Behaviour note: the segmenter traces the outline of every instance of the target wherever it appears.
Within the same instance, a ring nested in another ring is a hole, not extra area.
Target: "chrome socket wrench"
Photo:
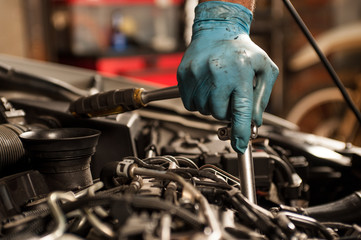
[[[256,125],[252,124],[251,127],[251,136],[246,150],[244,154],[238,153],[237,160],[238,158],[238,167],[240,183],[241,191],[244,196],[251,202],[256,204],[257,202],[255,185],[254,164],[252,154],[252,147],[251,140],[256,138],[258,134],[258,129]],[[231,135],[231,128],[229,127],[218,128],[218,138],[221,140],[229,140]]]

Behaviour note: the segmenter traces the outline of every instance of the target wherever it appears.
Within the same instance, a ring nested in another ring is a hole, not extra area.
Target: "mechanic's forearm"
[[[255,0],[215,0],[218,1],[228,2],[240,4],[246,7],[253,12],[255,7]],[[199,0],[199,3],[210,1],[216,1],[214,0]]]

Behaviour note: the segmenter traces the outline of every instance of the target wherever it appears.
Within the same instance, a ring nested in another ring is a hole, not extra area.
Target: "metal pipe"
[[[86,215],[86,217],[90,224],[101,233],[110,238],[114,238],[115,236],[115,234],[111,227],[107,225],[107,224],[100,221],[92,212],[89,208],[83,208],[83,210]]]
[[[256,195],[255,182],[254,169],[254,165],[252,155],[252,149],[251,142],[249,142],[246,150],[244,154],[238,153],[238,160],[239,174],[241,190],[242,194],[251,202],[256,204],[257,202]]]
[[[199,191],[183,178],[175,173],[155,170],[148,169],[135,167],[131,170],[134,175],[142,175],[175,181],[179,183],[183,186],[183,191],[187,192],[191,196],[197,201],[198,201],[205,217],[211,229],[211,233],[208,234],[209,239],[220,239],[222,234],[220,226],[206,198]]]
[[[146,104],[152,101],[162,100],[176,98],[180,97],[178,86],[173,86],[171,87],[158,89],[150,91],[143,91],[141,95],[141,99],[144,104]]]
[[[252,203],[256,204],[256,194],[255,183],[254,166],[252,154],[252,150],[251,139],[255,139],[258,134],[258,129],[256,125],[252,121],[251,127],[251,131],[250,140],[244,154],[238,153],[237,157],[238,163],[239,177],[241,189],[242,194]],[[220,140],[229,140],[231,136],[231,127],[224,127],[219,129],[218,130],[218,136]]]
[[[55,229],[53,231],[46,235],[40,238],[40,240],[54,240],[59,238],[64,235],[66,228],[66,220],[64,215],[61,209],[58,205],[58,200],[75,201],[76,199],[73,193],[71,192],[52,192],[49,197],[47,201],[52,215],[55,221],[56,225]]]

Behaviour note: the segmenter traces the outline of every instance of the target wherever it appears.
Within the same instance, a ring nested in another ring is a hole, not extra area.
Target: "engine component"
[[[95,147],[97,144],[100,133],[98,130],[81,128],[63,128],[59,129],[39,130],[26,132],[20,135],[20,138],[34,166],[39,172],[43,174],[48,185],[51,190],[69,190],[80,189],[89,186],[93,183],[90,168],[91,157],[95,152]]]
[[[5,177],[0,180],[0,219],[5,219],[17,214],[21,214],[23,209],[25,209],[25,205],[31,202],[39,199],[46,196],[49,192],[48,186],[46,184],[42,175],[37,171],[27,171]]]
[[[141,153],[141,149],[138,153],[138,143],[147,140],[146,138],[141,138],[138,142],[137,140],[141,132],[145,125],[144,121],[140,119],[138,115],[133,113],[125,113],[115,116],[105,118],[87,119],[75,118],[67,112],[69,104],[65,102],[51,101],[40,101],[18,99],[10,101],[16,108],[23,109],[26,113],[29,124],[37,124],[41,116],[47,118],[56,119],[58,123],[56,128],[62,127],[67,128],[84,128],[97,129],[102,133],[99,137],[99,141],[97,146],[97,150],[92,160],[91,169],[93,177],[98,179],[101,169],[105,163],[118,160],[127,156],[137,156]],[[50,128],[55,126],[46,126]]]
[[[348,223],[358,221],[356,222],[361,222],[361,217],[358,213],[361,206],[361,190],[340,200],[322,205],[312,207],[305,209],[305,213],[310,216],[318,219],[322,221],[344,222]]]
[[[22,133],[28,130],[27,127],[22,126],[17,124],[2,124],[0,127],[0,173],[4,174],[4,172],[8,174],[12,167],[21,165],[25,165],[26,163],[25,151],[20,140],[18,136]]]
[[[5,239],[153,239],[303,239],[361,239],[360,216],[361,148],[328,139],[303,134],[296,129],[276,120],[264,122],[258,138],[252,141],[252,155],[255,166],[255,180],[257,205],[249,201],[242,193],[238,179],[237,153],[233,151],[229,142],[219,142],[216,131],[220,126],[219,122],[194,115],[181,114],[174,98],[169,108],[163,108],[162,102],[156,102],[148,108],[113,116],[89,119],[75,118],[68,112],[69,102],[54,101],[65,98],[57,96],[52,100],[26,95],[9,101],[14,107],[3,101],[0,130],[1,152],[8,152],[14,158],[17,148],[22,149],[21,155],[8,163],[5,155],[0,156],[2,174],[0,180],[0,238]],[[106,90],[145,87],[104,78]],[[19,138],[19,134],[33,136],[23,142],[31,158],[29,163]],[[15,114],[5,113],[10,110],[22,109],[27,114]],[[77,128],[93,129],[81,133],[72,131]],[[89,176],[89,159],[93,153],[91,172]],[[76,86],[90,87],[79,80]],[[72,70],[69,80],[78,78]],[[0,78],[10,78],[11,74],[1,74]],[[31,84],[31,79],[26,78],[27,84]],[[67,71],[61,71],[61,77]],[[6,85],[12,79],[6,79]],[[57,179],[62,182],[53,183]],[[13,171],[6,171],[11,167]]]
[[[15,109],[11,104],[6,98],[2,97],[0,100],[0,122],[3,123],[23,123],[25,115],[25,113],[23,110],[19,109]]]

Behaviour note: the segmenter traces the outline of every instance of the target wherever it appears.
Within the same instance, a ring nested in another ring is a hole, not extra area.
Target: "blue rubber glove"
[[[252,119],[258,127],[262,124],[262,115],[269,100],[273,85],[278,75],[278,69],[265,52],[252,42],[249,36],[250,26],[252,19],[252,14],[250,10],[239,4],[216,1],[210,1],[199,4],[195,11],[192,40],[182,59],[177,75],[179,91],[184,105],[187,110],[200,112],[205,115],[210,115],[220,120],[230,120],[232,125],[231,141],[233,149],[237,152],[244,153],[250,137]]]

